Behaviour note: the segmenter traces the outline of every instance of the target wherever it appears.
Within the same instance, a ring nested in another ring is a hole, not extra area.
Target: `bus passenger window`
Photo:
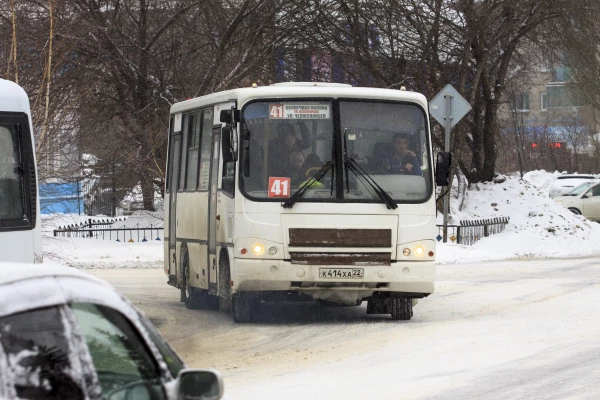
[[[200,114],[197,113],[190,116],[189,129],[187,130],[188,138],[187,161],[186,180],[186,184],[185,186],[186,190],[197,190],[198,174],[198,155],[200,143],[200,135],[201,123]]]
[[[183,191],[185,189],[186,177],[186,173],[188,146],[189,133],[188,133],[191,129],[190,122],[191,116],[188,114],[183,116],[183,129],[182,142],[181,149],[182,147],[180,164],[179,187],[179,191]]]
[[[210,172],[211,154],[212,136],[213,114],[212,109],[207,109],[203,111],[203,116],[200,146],[200,160],[199,183],[199,190],[208,190],[209,186]]]

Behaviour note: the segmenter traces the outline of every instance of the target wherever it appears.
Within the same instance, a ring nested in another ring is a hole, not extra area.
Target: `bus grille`
[[[391,229],[324,229],[302,228],[289,228],[290,247],[363,247],[390,248],[392,245],[392,233]]]
[[[366,266],[376,266],[391,265],[391,253],[309,253],[291,252],[291,264],[319,265],[343,265]]]

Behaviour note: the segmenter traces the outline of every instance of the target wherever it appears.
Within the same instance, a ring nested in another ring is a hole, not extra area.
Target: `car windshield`
[[[587,182],[578,186],[565,195],[568,196],[577,196],[583,193],[593,185],[597,182]]]
[[[431,182],[426,120],[423,110],[415,105],[376,101],[339,101],[339,134],[334,131],[335,122],[334,101],[294,101],[264,102],[252,102],[243,109],[243,136],[241,163],[241,189],[250,198],[279,200],[288,198],[300,188],[310,186],[297,201],[319,201],[341,199],[349,201],[376,202],[384,201],[375,186],[366,182],[371,179],[396,202],[417,202],[425,200],[431,192]],[[331,162],[331,168],[317,181],[309,181],[323,166]],[[359,169],[365,173],[356,174]],[[361,168],[350,168],[357,165]]]

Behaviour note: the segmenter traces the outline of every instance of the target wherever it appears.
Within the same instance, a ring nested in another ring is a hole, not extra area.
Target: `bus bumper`
[[[435,261],[412,262],[408,261],[398,262],[393,262],[388,266],[373,266],[337,265],[333,266],[294,264],[288,261],[277,260],[236,259],[231,273],[232,291],[292,291],[297,290],[305,292],[325,290],[332,291],[398,292],[412,294],[416,297],[423,297],[434,292],[436,271]],[[335,270],[362,269],[362,278],[330,278],[322,277],[323,270]]]

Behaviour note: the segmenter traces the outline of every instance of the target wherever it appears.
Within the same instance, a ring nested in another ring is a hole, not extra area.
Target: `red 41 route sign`
[[[268,193],[268,197],[273,198],[290,198],[290,190],[291,178],[285,177],[269,177]]]

